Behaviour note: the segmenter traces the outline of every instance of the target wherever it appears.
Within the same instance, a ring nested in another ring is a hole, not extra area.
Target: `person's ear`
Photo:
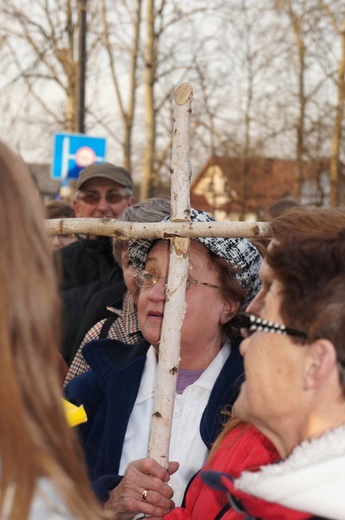
[[[228,302],[224,302],[220,317],[219,322],[222,325],[226,323],[235,316],[235,315],[238,311],[239,307],[239,302],[230,302],[226,301]]]
[[[309,349],[305,367],[304,379],[305,389],[315,389],[321,386],[332,374],[334,370],[337,370],[337,356],[335,348],[332,342],[326,339],[317,339],[307,347]]]

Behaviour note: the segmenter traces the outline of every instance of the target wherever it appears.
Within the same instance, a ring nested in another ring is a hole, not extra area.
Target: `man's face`
[[[99,218],[104,217],[119,218],[125,208],[134,204],[134,198],[126,193],[126,188],[112,181],[101,177],[91,179],[85,182],[82,186],[78,199],[74,200],[74,209],[76,217],[90,217]]]

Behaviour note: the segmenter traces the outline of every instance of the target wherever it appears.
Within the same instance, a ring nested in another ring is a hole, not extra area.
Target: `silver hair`
[[[121,216],[118,220],[124,222],[159,222],[169,215],[170,217],[171,207],[170,199],[166,198],[151,198],[137,203],[131,206],[128,206],[123,212]],[[121,255],[124,245],[127,245],[129,240],[115,239],[114,237],[113,242],[113,255],[116,262],[121,266]]]

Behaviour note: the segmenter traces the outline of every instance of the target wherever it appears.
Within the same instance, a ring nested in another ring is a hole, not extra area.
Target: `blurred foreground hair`
[[[56,279],[48,244],[48,237],[43,223],[44,209],[27,168],[21,159],[0,142],[0,239],[3,247],[0,257],[0,352],[1,356],[0,373],[0,457],[1,471],[0,494],[0,515],[2,519],[6,500],[6,518],[15,520],[27,518],[39,477],[46,477],[60,494],[62,500],[76,518],[88,519],[107,518],[98,505],[90,488],[81,450],[74,431],[69,429],[64,416],[57,370],[57,359],[56,352],[60,346],[60,306]]]

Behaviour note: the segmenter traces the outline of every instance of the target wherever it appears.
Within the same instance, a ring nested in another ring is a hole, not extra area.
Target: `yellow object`
[[[70,427],[73,427],[78,425],[87,421],[87,416],[85,411],[83,405],[82,405],[78,407],[64,399],[63,400],[63,405],[67,422]]]

